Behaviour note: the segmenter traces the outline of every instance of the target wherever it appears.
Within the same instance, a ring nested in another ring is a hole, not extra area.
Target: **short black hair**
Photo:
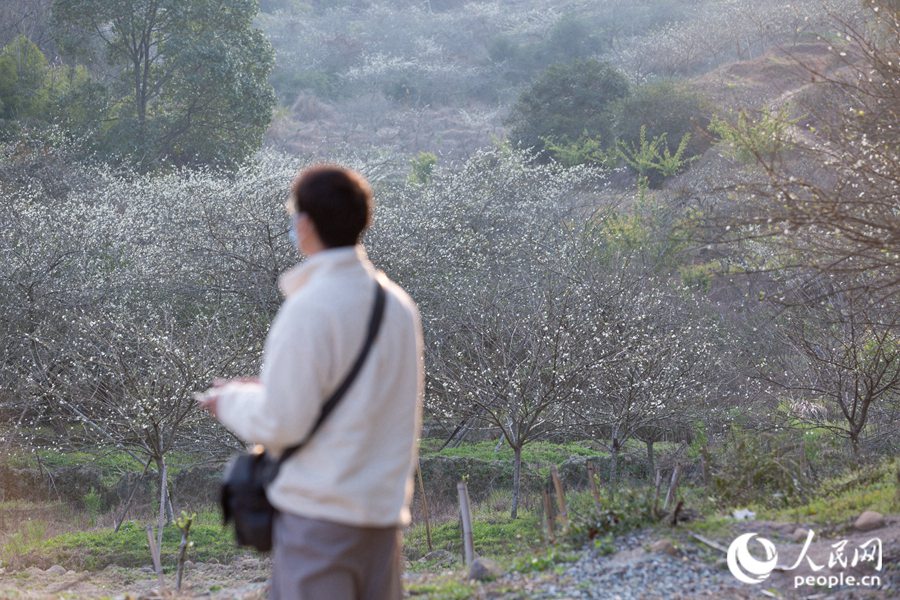
[[[335,165],[315,165],[302,171],[292,183],[292,198],[296,210],[307,214],[312,221],[321,240],[326,247],[352,246],[357,244],[370,224],[373,207],[373,195],[370,185],[362,176],[351,170]]]

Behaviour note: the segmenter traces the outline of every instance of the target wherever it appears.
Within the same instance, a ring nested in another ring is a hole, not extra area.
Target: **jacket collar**
[[[368,259],[365,249],[361,244],[350,247],[342,247],[323,250],[315,254],[279,275],[278,286],[282,294],[286,297],[293,295],[318,273],[320,274],[336,268],[354,267],[355,266],[374,271]]]

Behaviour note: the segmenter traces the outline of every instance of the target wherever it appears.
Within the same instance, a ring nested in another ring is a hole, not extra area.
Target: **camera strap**
[[[386,298],[386,293],[381,283],[375,278],[376,287],[374,304],[370,318],[364,343],[350,370],[341,383],[323,404],[321,411],[311,430],[303,441],[286,449],[275,463],[269,481],[273,481],[283,463],[305,446],[333,411],[352,385],[363,366],[379,331],[383,320]]]

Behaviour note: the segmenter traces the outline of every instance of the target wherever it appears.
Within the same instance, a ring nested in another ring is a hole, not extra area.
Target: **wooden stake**
[[[557,500],[557,505],[559,509],[559,516],[563,532],[568,531],[568,521],[566,501],[563,486],[557,467],[553,464],[551,467],[551,477],[555,491]]]
[[[653,517],[654,519],[658,518],[658,505],[662,479],[662,474],[661,469],[657,468],[656,472],[655,485],[655,490],[652,511]]]
[[[550,543],[555,545],[556,541],[555,536],[554,517],[551,499],[549,493],[545,487],[542,492],[543,498],[544,513],[547,529],[548,539]]]
[[[161,589],[164,587],[163,573],[161,563],[160,549],[157,545],[153,535],[153,530],[152,525],[146,525],[146,531],[150,550],[155,569],[158,577],[159,585]]]
[[[597,481],[596,480],[596,473],[592,463],[588,462],[587,465],[588,477],[591,491],[594,503],[595,510],[599,513],[602,508],[601,497]]]
[[[674,502],[675,494],[679,481],[682,467],[680,463],[677,463],[674,467],[670,484],[665,500],[663,508],[663,512],[667,512],[671,503]]]
[[[429,552],[433,551],[429,511],[425,492],[422,472],[421,467],[421,463],[417,461],[416,469],[423,516],[425,523],[427,541],[427,545]]]
[[[462,522],[463,538],[464,557],[466,568],[469,569],[474,561],[474,547],[471,516],[470,502],[466,482],[458,482],[458,491],[460,507],[460,513]]]

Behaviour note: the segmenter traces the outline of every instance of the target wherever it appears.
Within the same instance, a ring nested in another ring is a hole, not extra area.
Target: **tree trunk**
[[[161,554],[162,551],[163,530],[166,523],[168,498],[167,485],[167,467],[163,456],[158,456],[156,460],[159,477],[159,508],[158,521],[157,544]]]
[[[710,461],[708,444],[704,444],[700,450],[701,468],[703,483],[705,487],[710,487]]]
[[[615,437],[613,437],[611,445],[611,452],[609,486],[609,494],[611,502],[614,499],[617,487],[618,477],[618,459],[620,446],[619,445],[619,440]]]
[[[521,485],[521,446],[519,445],[513,448],[514,454],[513,492],[513,496],[511,512],[511,518],[516,520],[518,509]]]
[[[648,477],[653,477],[656,470],[655,468],[654,453],[654,441],[646,441],[648,466]]]

